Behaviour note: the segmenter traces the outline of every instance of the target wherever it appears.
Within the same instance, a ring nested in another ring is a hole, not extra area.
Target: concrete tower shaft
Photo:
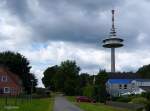
[[[115,72],[115,48],[111,48],[111,72]]]

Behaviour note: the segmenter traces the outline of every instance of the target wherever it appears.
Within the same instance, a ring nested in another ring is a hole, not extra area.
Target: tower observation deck
[[[110,48],[111,50],[111,72],[115,72],[115,48],[123,47],[123,39],[122,39],[118,37],[117,38],[115,27],[114,20],[114,16],[115,10],[112,10],[112,26],[111,31],[109,36],[111,37],[108,38],[103,40],[102,43],[103,47],[106,48]]]

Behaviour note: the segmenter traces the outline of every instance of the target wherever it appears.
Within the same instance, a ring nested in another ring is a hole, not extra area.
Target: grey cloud
[[[2,0],[5,1],[6,5],[5,3],[5,8],[7,8],[12,14],[16,15],[22,19],[25,19],[27,16],[29,12],[30,14],[29,8],[28,10],[28,5],[27,0]]]
[[[88,43],[94,43],[101,40],[104,37],[108,34],[104,31],[109,27],[107,26],[106,26],[102,23],[101,19],[98,19],[98,15],[99,13],[110,9],[116,5],[120,4],[119,0],[115,0],[117,1],[115,2],[112,0],[93,0],[95,1],[87,0],[75,0],[77,1],[71,0],[58,0],[52,1],[54,0],[39,0],[39,7],[43,10],[45,11],[46,15],[41,14],[43,13],[37,12],[32,15],[31,11],[28,6],[30,2],[27,2],[27,0],[22,1],[18,0],[11,0],[13,1],[6,0],[6,5],[9,10],[13,13],[17,15],[28,25],[33,29],[33,35],[36,35],[31,39],[39,41],[55,40],[58,41],[70,41]],[[38,15],[39,19],[35,18],[38,16],[34,16],[34,15]],[[50,20],[50,19],[54,19],[54,22]],[[33,6],[34,8],[34,3]]]
[[[122,1],[118,0],[93,0],[95,1],[87,0],[38,0],[38,8],[43,11],[39,11],[32,12],[32,8],[36,10],[35,4],[32,4],[35,2],[31,2],[28,0],[7,0],[6,5],[11,12],[15,14],[27,25],[31,27],[33,35],[32,40],[37,42],[56,41],[66,41],[78,43],[82,43],[95,45],[97,46],[103,39],[108,37],[109,32],[111,25],[111,15],[109,11],[114,7],[117,7],[118,10],[122,10],[117,13],[117,17],[118,17],[116,22],[120,22],[115,26],[118,28],[118,34],[121,38],[125,39],[125,44],[127,49],[133,49],[130,47],[138,47],[139,45],[136,40],[139,35],[141,32],[150,34],[148,30],[147,26],[142,25],[147,23],[140,24],[141,17],[138,17],[138,12],[136,12],[132,6],[126,6],[127,1],[126,0]],[[133,5],[136,7],[139,11],[140,9],[137,4],[139,3]],[[128,11],[125,9],[129,7]],[[29,5],[33,7],[29,8]],[[143,29],[138,29],[141,27]],[[139,25],[139,27],[136,26]]]

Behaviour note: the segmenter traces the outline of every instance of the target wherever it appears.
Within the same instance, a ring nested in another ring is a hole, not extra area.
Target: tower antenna
[[[112,12],[112,26],[110,34],[110,37],[115,37],[116,35],[115,26],[115,22],[114,24],[115,20],[115,10],[110,11]]]

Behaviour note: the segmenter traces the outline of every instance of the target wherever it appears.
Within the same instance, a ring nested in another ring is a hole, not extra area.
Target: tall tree
[[[8,51],[4,52],[1,52],[0,55],[0,64],[2,64],[8,67],[9,69],[20,77],[23,83],[23,85],[25,89],[28,93],[31,91],[31,81],[30,72],[31,66],[28,64],[30,64],[28,60],[24,56],[19,53],[12,52]]]
[[[90,85],[90,75],[86,73],[81,73],[79,76],[79,87],[82,87],[80,88],[87,86],[89,83]]]
[[[44,87],[49,87],[50,85],[51,90],[55,91],[59,91],[63,92],[68,95],[73,95],[77,94],[77,92],[79,84],[78,80],[80,68],[77,66],[75,61],[72,61],[69,60],[61,62],[60,66],[55,66],[47,68],[44,72],[44,77],[42,78],[43,84],[46,86]]]
[[[60,78],[57,79],[60,80],[58,84],[62,86],[62,88],[61,88],[63,92],[64,92],[68,95],[75,95],[77,90],[78,82],[78,78],[80,69],[81,68],[77,66],[75,61],[72,61],[69,60],[62,62],[57,73],[57,76],[58,74]]]
[[[150,63],[149,65],[145,65],[139,68],[137,72],[141,77],[141,78],[145,78],[150,79]]]
[[[45,70],[44,73],[44,78],[43,76],[42,81],[45,87],[49,88],[54,91],[55,91],[55,87],[56,89],[55,84],[55,77],[59,67],[56,65],[51,67],[50,67]],[[57,79],[57,78],[56,77],[56,79]]]
[[[100,70],[97,76],[96,75],[95,88],[95,94],[94,94],[96,99],[101,102],[106,102],[107,95],[106,86],[107,85],[105,85],[108,79],[108,75],[106,71],[104,70]]]

